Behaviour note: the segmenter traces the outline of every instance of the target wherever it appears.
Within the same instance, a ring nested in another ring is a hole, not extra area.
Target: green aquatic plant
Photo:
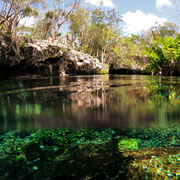
[[[138,139],[130,138],[132,139],[123,139],[118,142],[118,148],[121,149],[127,149],[134,150],[138,150],[139,148],[138,144],[140,140]]]
[[[66,129],[41,129],[31,132],[26,132],[24,133],[13,131],[0,134],[0,179],[6,180],[14,178],[18,179],[20,176],[23,179],[31,178],[32,179],[54,179],[61,178],[84,179],[118,179],[127,176],[131,179],[136,175],[138,179],[144,179],[145,176],[151,177],[146,170],[148,166],[152,170],[151,174],[154,178],[153,174],[157,169],[162,177],[170,176],[172,172],[173,177],[179,177],[179,170],[174,168],[179,168],[179,155],[180,139],[179,141],[180,130],[178,126],[173,128],[133,129],[128,128],[106,129]],[[164,165],[169,164],[169,169],[172,169],[170,173],[165,173]],[[160,159],[165,151],[166,153],[162,164],[160,163]],[[158,157],[154,161],[153,156]],[[155,164],[159,164],[156,169]],[[138,162],[142,160],[142,164]],[[135,169],[139,167],[139,171]]]

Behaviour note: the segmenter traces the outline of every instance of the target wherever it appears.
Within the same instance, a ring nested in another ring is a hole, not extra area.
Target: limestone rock
[[[0,65],[14,66],[20,63],[21,62],[21,58],[18,46],[16,41],[13,41],[10,37],[6,36],[4,36],[0,34]]]
[[[108,67],[106,66],[102,63],[96,58],[94,58],[91,56],[82,52],[77,51],[73,49],[70,49],[61,44],[58,44],[47,41],[38,41],[35,43],[29,43],[24,47],[23,58],[24,56],[29,65],[30,64],[34,64],[37,66],[40,64],[45,66],[48,64],[52,64],[53,68],[52,73],[55,69],[56,71],[60,66],[59,64],[63,63],[64,68],[63,66],[65,72],[69,74],[99,74],[103,68],[103,70],[105,69],[108,73]]]
[[[74,50],[75,49],[70,49],[63,45],[56,42],[52,42],[47,40],[39,41],[38,40],[31,42],[27,43],[24,45],[18,46],[16,42],[6,36],[0,35],[0,70],[2,66],[6,66],[6,68],[13,67],[14,71],[18,66],[18,70],[25,74],[27,73],[38,74],[51,74],[60,73],[64,72],[68,74],[99,74],[102,72],[108,73],[109,69],[108,66],[102,63],[98,59],[91,56],[82,52]]]

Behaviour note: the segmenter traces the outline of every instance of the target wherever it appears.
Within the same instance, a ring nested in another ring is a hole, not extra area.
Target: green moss
[[[100,74],[108,74],[110,72],[106,69],[101,69],[100,72]]]
[[[131,138],[133,139],[123,139],[119,141],[118,146],[119,149],[125,149],[138,150],[139,149],[138,142],[139,144],[139,139],[135,139]]]
[[[109,74],[109,65],[108,64],[104,64],[103,67],[104,68],[100,70],[99,74]]]

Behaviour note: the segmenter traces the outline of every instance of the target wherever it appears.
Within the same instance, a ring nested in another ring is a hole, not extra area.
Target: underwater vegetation
[[[125,149],[138,150],[139,149],[138,142],[140,140],[136,139],[123,139],[118,142],[118,147],[120,150]]]
[[[63,178],[61,179],[176,179],[180,179],[180,127],[171,127],[173,128],[139,129],[122,128],[114,129],[96,129],[92,128],[88,129],[41,129],[30,132],[19,132],[15,131],[1,132],[0,137],[0,179],[4,180],[15,179],[23,180],[24,179],[41,179],[46,180]]]

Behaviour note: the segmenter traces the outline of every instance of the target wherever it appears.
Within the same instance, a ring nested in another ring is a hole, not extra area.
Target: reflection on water
[[[111,76],[106,75],[102,76],[84,76],[62,77],[44,77],[22,78],[0,82],[0,130],[14,130],[35,129],[41,127],[49,127],[53,128],[60,127],[145,127],[163,126],[164,127],[180,123],[180,87],[180,78],[172,77],[131,76],[113,75]]]

